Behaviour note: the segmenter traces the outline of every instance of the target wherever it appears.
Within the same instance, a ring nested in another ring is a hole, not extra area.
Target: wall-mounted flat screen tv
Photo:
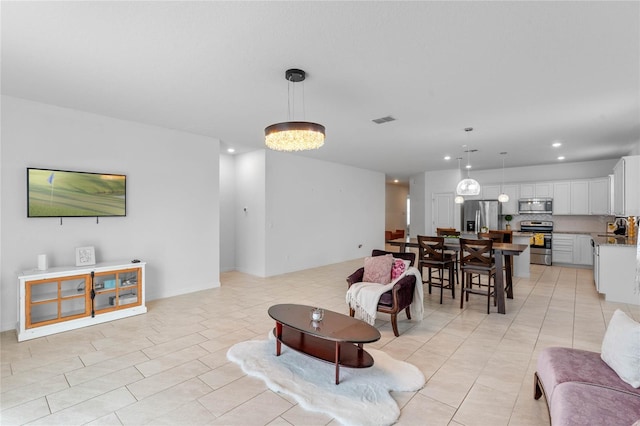
[[[126,216],[126,175],[97,173],[34,168],[27,168],[27,203],[28,217],[101,217]]]

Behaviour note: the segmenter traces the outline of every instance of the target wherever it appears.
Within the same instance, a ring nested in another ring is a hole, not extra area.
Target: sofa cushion
[[[542,350],[538,356],[537,365],[537,374],[543,387],[549,406],[553,405],[555,388],[560,384],[567,382],[585,382],[640,396],[639,390],[624,382],[618,376],[600,357],[600,353],[576,349],[559,347],[550,347]]]
[[[391,276],[391,280],[393,281],[400,277],[404,275],[404,274],[408,269],[410,262],[402,259],[394,259],[394,262],[392,267]]]
[[[636,322],[627,316],[625,313],[618,309],[614,313],[609,323],[602,343],[601,356],[602,360],[618,374],[622,380],[636,388],[640,388],[640,323]]]
[[[366,257],[364,261],[364,269],[363,282],[377,283],[384,284],[389,284],[391,281],[391,270],[393,265],[394,259],[391,254],[386,254],[388,255],[378,256]]]
[[[599,425],[631,425],[640,418],[640,395],[631,394],[591,384],[578,382],[565,382],[556,386],[549,409],[552,426]]]

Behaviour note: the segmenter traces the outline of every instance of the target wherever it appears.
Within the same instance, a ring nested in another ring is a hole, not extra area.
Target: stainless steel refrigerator
[[[492,230],[500,229],[499,224],[501,209],[500,203],[496,200],[465,200],[462,207],[461,220],[462,220],[461,227],[462,232],[471,233],[481,232],[482,226]]]

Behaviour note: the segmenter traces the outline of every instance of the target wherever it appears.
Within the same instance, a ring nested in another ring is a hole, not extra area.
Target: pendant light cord
[[[292,78],[290,77],[288,81],[288,121],[292,121],[292,117],[291,94]],[[294,88],[294,97],[295,95],[295,86]]]
[[[288,121],[295,121],[295,83],[291,76],[288,81]],[[302,82],[302,90],[303,111],[302,121],[306,120],[306,111],[305,96],[304,79]],[[293,86],[293,89],[290,88]]]

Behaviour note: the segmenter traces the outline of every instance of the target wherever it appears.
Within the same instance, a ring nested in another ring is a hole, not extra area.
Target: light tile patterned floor
[[[72,425],[77,424],[104,425],[317,425],[336,424],[331,418],[301,409],[291,399],[268,390],[262,381],[247,376],[235,365],[225,359],[229,346],[244,340],[266,338],[274,323],[267,315],[268,307],[279,302],[316,305],[345,314],[345,277],[362,264],[362,259],[263,279],[236,272],[222,273],[220,288],[150,302],[148,314],[20,343],[13,332],[1,333],[0,424]],[[407,321],[403,313],[399,319],[400,337],[394,338],[388,316],[380,315],[376,324],[383,338],[371,346],[419,366],[429,381],[419,392],[393,394],[402,409],[399,425],[549,425],[546,402],[533,400],[533,375],[537,353],[546,346],[559,345],[598,351],[607,324],[616,307],[640,321],[640,307],[604,302],[593,287],[592,270],[532,265],[531,279],[516,279],[514,300],[507,300],[507,315],[486,314],[485,297],[473,296],[463,310],[447,295],[442,306],[437,293],[425,296],[425,313],[423,322]]]

